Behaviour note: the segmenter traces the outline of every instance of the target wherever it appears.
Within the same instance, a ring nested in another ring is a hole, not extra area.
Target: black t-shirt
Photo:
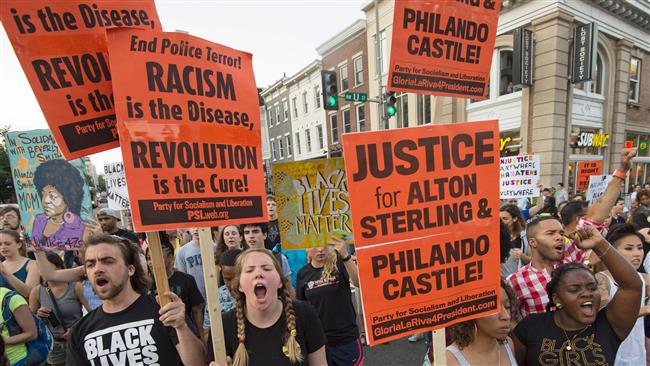
[[[296,316],[297,340],[300,346],[304,360],[302,363],[296,364],[292,363],[282,350],[288,332],[284,312],[275,324],[268,328],[259,328],[253,325],[246,319],[245,324],[245,345],[249,355],[249,366],[291,366],[308,365],[308,354],[315,352],[325,345],[325,336],[316,313],[310,305],[301,301],[292,301]],[[235,309],[223,314],[223,324],[227,355],[234,359],[234,355],[239,344],[237,336],[237,327]],[[214,356],[212,347],[208,347],[208,362],[214,361]],[[207,344],[212,345],[211,334]]]
[[[327,345],[334,345],[352,342],[359,337],[359,331],[356,322],[356,313],[352,302],[349,275],[340,257],[337,261],[338,273],[334,273],[331,279],[326,282],[321,279],[323,268],[314,268],[311,264],[307,264],[298,272],[297,277],[296,295],[298,299],[307,301],[314,307],[319,317],[327,338]]]
[[[268,226],[267,237],[265,240],[265,249],[273,250],[277,245],[281,243],[280,233],[278,220],[273,220],[268,222]]]
[[[67,345],[66,365],[111,366],[152,365],[171,366],[180,366],[180,358],[175,347],[178,343],[178,338],[174,328],[164,326],[159,320],[160,316],[158,312],[160,308],[155,299],[147,295],[141,295],[135,302],[125,309],[116,313],[105,313],[101,306],[90,312],[71,328]]]
[[[127,230],[126,230],[119,228],[116,232],[111,235],[113,235],[131,240],[133,243],[138,244],[139,242],[138,238],[134,232]]]
[[[521,320],[515,328],[514,333],[521,343],[527,347],[526,359],[527,365],[614,365],[616,354],[622,341],[613,330],[606,316],[606,308],[598,312],[595,323],[581,331],[564,331],[555,324],[553,312],[532,314]],[[572,339],[570,351],[566,349],[568,341]]]
[[[201,305],[205,303],[204,299],[199,290],[195,280],[191,275],[175,270],[171,277],[169,279],[169,283],[170,291],[179,296],[179,297],[185,305],[186,313],[187,317],[192,321],[191,328],[199,335],[194,326],[195,319],[193,318],[192,307]],[[149,293],[155,297],[157,294],[157,289],[154,281]]]

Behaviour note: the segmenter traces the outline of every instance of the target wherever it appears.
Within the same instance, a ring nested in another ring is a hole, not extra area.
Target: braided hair
[[[246,337],[245,326],[245,312],[246,302],[245,295],[239,291],[239,286],[245,258],[251,253],[259,252],[268,255],[272,260],[274,267],[280,278],[282,286],[278,290],[278,297],[282,301],[287,328],[283,349],[284,353],[292,363],[300,363],[304,361],[304,357],[300,346],[297,340],[296,316],[292,301],[287,290],[288,286],[288,280],[282,274],[280,265],[273,254],[269,250],[262,248],[252,248],[243,252],[237,259],[235,267],[235,276],[231,282],[230,288],[231,292],[234,296],[236,303],[235,313],[237,326],[237,336],[239,343],[234,355],[233,366],[249,366],[249,356],[245,344]]]
[[[549,301],[546,307],[547,312],[552,310],[556,305],[553,300],[553,296],[557,291],[558,285],[567,273],[578,270],[583,270],[589,273],[594,276],[592,272],[587,267],[582,264],[578,263],[567,263],[553,270],[551,274],[551,280],[547,284],[546,288]]]

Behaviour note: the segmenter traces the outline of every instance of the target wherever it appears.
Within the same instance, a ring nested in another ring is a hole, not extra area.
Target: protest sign
[[[583,161],[577,162],[576,167],[576,190],[581,191],[587,190],[589,182],[589,177],[593,175],[602,175],[602,160],[593,160],[591,161]]]
[[[325,246],[329,238],[333,235],[341,238],[350,237],[352,232],[347,185],[343,158],[333,158],[307,161],[284,163],[273,165],[273,180],[279,220],[280,234],[282,238],[282,248],[291,250]]]
[[[586,201],[592,203],[592,204],[599,199],[605,192],[608,185],[614,176],[610,175],[593,175],[589,177],[589,183],[586,197]]]
[[[252,55],[185,34],[125,29],[108,30],[108,44],[121,146],[135,231],[147,231],[177,228],[216,226],[227,222],[233,224],[267,220],[264,177],[261,150],[261,137],[258,97],[252,66]]]
[[[50,2],[40,1],[6,0],[1,4],[2,22],[17,56],[55,139],[58,143],[65,158],[69,160],[117,147],[118,141],[105,33],[106,28],[123,26],[162,30],[153,0],[133,1],[90,1],[72,0]]]
[[[524,154],[516,156],[500,158],[500,199],[515,198],[520,198],[535,197],[539,196],[540,192],[537,186],[540,179],[540,159],[539,155]]]
[[[487,96],[490,70],[496,36],[498,18],[501,0],[485,1],[440,1],[396,0],[395,2],[388,85],[388,90],[397,91],[483,99]]]
[[[9,132],[6,136],[6,147],[12,172],[12,176],[26,236],[31,237],[39,246],[62,249],[74,249],[80,246],[82,240],[91,234],[92,226],[88,225],[92,218],[91,198],[85,176],[85,166],[81,160],[65,161],[49,129],[27,131]]]
[[[499,179],[499,134],[497,121],[425,126],[386,131],[378,131],[342,135],[356,251],[358,261],[366,331],[370,345],[384,342],[492,313],[498,309],[499,285]]]
[[[104,164],[104,173],[103,177],[105,181],[108,205],[110,209],[118,210],[129,209],[130,206],[123,163],[121,161],[116,163]]]

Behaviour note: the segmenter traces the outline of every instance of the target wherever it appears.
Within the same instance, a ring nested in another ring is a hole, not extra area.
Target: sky
[[[264,0],[250,1],[246,0],[224,1],[215,0],[185,1],[155,0],[157,11],[165,31],[183,30],[202,38],[253,54],[254,71],[258,87],[265,87],[280,79],[285,73],[289,77],[315,59],[319,57],[316,48],[358,19],[365,18],[360,6],[367,1],[349,0],[311,1],[307,0]],[[9,125],[13,131],[44,129],[48,126],[4,30],[0,27],[0,78],[2,86],[0,92],[0,126]],[[100,174],[105,163],[121,161],[121,153],[118,148],[89,156]]]

